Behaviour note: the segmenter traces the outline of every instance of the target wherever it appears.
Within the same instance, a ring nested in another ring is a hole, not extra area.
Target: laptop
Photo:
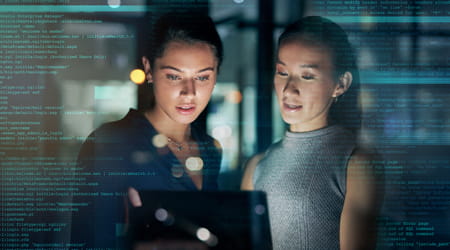
[[[127,248],[136,250],[157,249],[227,249],[238,250],[243,249],[247,250],[256,249],[261,250],[272,249],[267,203],[265,193],[261,191],[139,191],[143,206],[138,208],[131,208],[129,215],[129,225],[127,237]]]

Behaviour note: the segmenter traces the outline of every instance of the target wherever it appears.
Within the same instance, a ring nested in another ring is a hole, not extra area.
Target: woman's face
[[[199,42],[193,44],[182,42],[170,42],[167,46],[162,56],[156,59],[151,70],[148,60],[143,59],[145,68],[147,73],[147,80],[152,81],[156,105],[154,110],[157,114],[181,124],[189,124],[195,120],[204,109],[209,101],[216,81],[217,69],[217,60],[212,49],[208,44]]]
[[[328,111],[335,97],[343,93],[342,87],[334,77],[334,68],[329,50],[323,47],[305,44],[295,40],[283,43],[279,49],[274,80],[275,89],[282,117],[285,122],[289,124],[292,132],[302,132],[315,130],[327,126]]]

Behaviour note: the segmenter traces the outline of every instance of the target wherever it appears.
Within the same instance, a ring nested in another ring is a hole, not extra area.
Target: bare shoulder
[[[383,193],[383,168],[382,159],[379,153],[375,149],[368,147],[358,147],[352,154],[347,167],[347,185],[346,198],[357,203],[362,207],[371,206],[378,204]]]
[[[341,249],[375,249],[376,241],[376,219],[381,205],[383,193],[383,177],[382,173],[383,169],[381,156],[374,149],[366,147],[358,147],[353,153],[348,163],[347,174],[346,192],[345,196],[344,205],[341,216],[340,231],[340,245]]]
[[[264,153],[260,153],[251,157],[244,165],[244,171],[241,184],[241,189],[244,190],[253,190],[253,175],[257,165],[264,155]]]
[[[368,177],[380,178],[382,177],[383,163],[381,155],[374,149],[366,146],[361,146],[356,148],[352,154],[349,160],[348,165],[348,169],[347,171],[348,177],[352,177],[352,174],[357,174]]]
[[[261,153],[257,154],[253,156],[247,161],[245,165],[246,169],[249,168],[254,168],[252,169],[256,168],[256,166],[263,157],[264,155],[264,153]]]
[[[222,147],[219,141],[213,138],[213,144],[214,146],[217,150],[218,151],[221,153],[223,152]]]

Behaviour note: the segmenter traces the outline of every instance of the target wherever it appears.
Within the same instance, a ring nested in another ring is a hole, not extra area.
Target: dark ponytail
[[[331,106],[329,115],[332,120],[352,130],[358,135],[361,127],[362,109],[359,101],[360,87],[359,71],[357,67],[355,53],[349,41],[346,32],[340,26],[326,18],[315,16],[303,17],[299,21],[289,24],[279,38],[278,43],[278,47],[287,42],[297,41],[313,45],[321,46],[327,48],[331,51],[331,57],[334,68],[334,76],[336,81],[346,72],[351,72],[353,79],[351,86],[343,95],[338,98],[338,101]]]

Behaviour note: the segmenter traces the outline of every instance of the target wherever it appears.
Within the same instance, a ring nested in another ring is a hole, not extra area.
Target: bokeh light
[[[259,204],[257,205],[256,205],[254,209],[256,214],[259,215],[263,215],[265,213],[266,209],[264,205]]]
[[[164,209],[164,208],[160,208],[155,211],[155,217],[158,221],[163,222],[167,220],[168,218],[168,214],[167,210]]]
[[[132,161],[137,164],[144,164],[148,162],[152,159],[152,155],[148,152],[142,151],[134,151],[133,153],[132,151],[131,157]]]
[[[212,135],[214,138],[221,139],[227,138],[231,136],[232,135],[232,131],[231,127],[227,125],[222,125],[224,126],[220,126],[213,128],[212,133]]]
[[[173,166],[171,169],[172,176],[177,177],[175,178],[179,178],[183,176],[184,170],[182,167],[177,166]]]
[[[135,69],[130,72],[130,80],[135,83],[137,84],[141,84],[145,82],[146,78],[145,72],[143,70],[139,69]]]
[[[226,98],[227,101],[234,104],[237,104],[241,102],[243,97],[241,92],[236,90],[234,90],[229,92],[228,92],[225,98]]]
[[[152,138],[152,142],[155,147],[160,148],[165,147],[168,143],[168,139],[165,135],[161,134],[157,134]]]
[[[196,234],[197,238],[202,241],[206,243],[208,246],[212,247],[216,246],[218,242],[218,238],[206,228],[202,227],[201,227],[197,229]]]
[[[117,8],[120,7],[121,3],[121,0],[108,0],[107,2],[109,6],[109,7],[113,8]]]
[[[202,227],[197,230],[196,234],[198,238],[199,239],[203,241],[208,241],[211,235],[210,231],[207,229]]]
[[[191,171],[200,171],[203,167],[204,164],[202,159],[199,157],[189,157],[188,159],[187,157],[185,164],[187,169]]]

